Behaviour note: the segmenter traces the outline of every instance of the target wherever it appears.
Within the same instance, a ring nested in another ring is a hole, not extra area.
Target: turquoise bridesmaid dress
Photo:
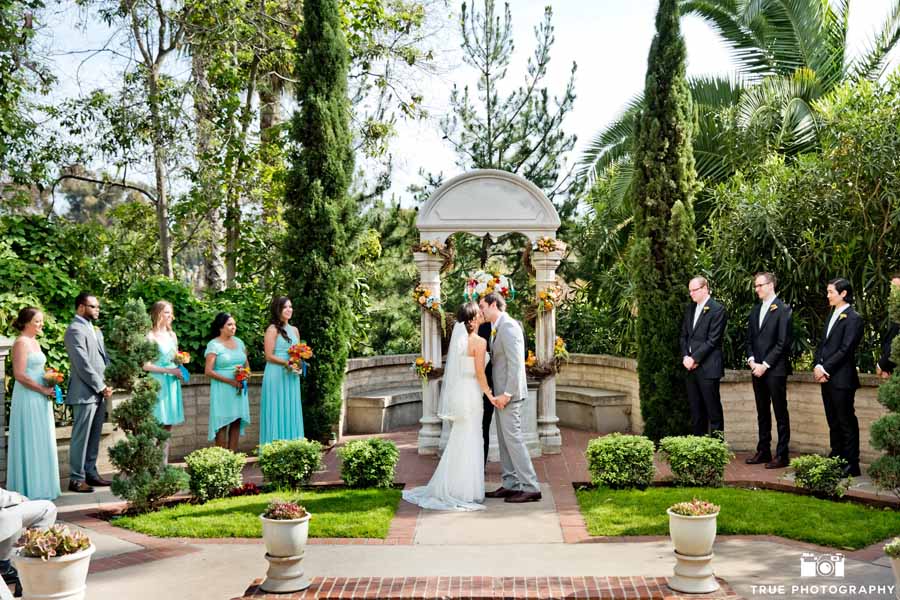
[[[284,366],[267,362],[262,383],[260,418],[260,445],[277,440],[295,440],[304,436],[300,383],[300,376]],[[298,343],[293,327],[287,327],[290,343],[281,334],[277,335],[274,354],[280,359],[289,360],[288,350],[291,345]]]
[[[208,440],[213,441],[217,431],[235,421],[240,419],[240,436],[244,433],[246,427],[250,422],[250,416],[248,394],[237,390],[232,386],[211,378]],[[235,367],[241,366],[245,364],[247,357],[244,343],[239,338],[235,337],[236,349],[230,349],[214,339],[209,342],[204,355],[216,354],[214,369],[217,373],[228,379],[234,379]]]
[[[153,415],[162,425],[177,425],[184,422],[181,382],[179,378],[173,375],[158,373],[150,373],[151,377],[155,379],[160,385],[157,404],[153,407]],[[158,353],[155,365],[164,368],[175,368],[176,366],[173,360],[174,355],[177,350],[177,343],[173,336],[169,336],[167,341],[156,339]]]
[[[7,488],[20,493],[31,499],[53,500],[61,494],[52,400],[38,392],[33,391],[16,381],[13,388],[9,424],[9,436]],[[45,385],[43,377],[46,358],[41,351],[28,353],[26,365],[26,374],[38,384]]]

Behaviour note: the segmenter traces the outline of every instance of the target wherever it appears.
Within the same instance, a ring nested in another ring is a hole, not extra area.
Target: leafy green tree
[[[303,7],[303,24],[297,41],[297,97],[299,108],[294,117],[291,135],[297,149],[291,154],[291,169],[285,198],[287,231],[282,249],[283,269],[290,296],[299,308],[294,319],[301,335],[312,347],[317,355],[303,381],[304,421],[308,438],[328,441],[339,414],[343,377],[349,350],[352,321],[351,309],[353,244],[358,228],[358,209],[348,193],[353,173],[354,159],[349,121],[350,105],[347,95],[347,76],[349,56],[337,0],[305,0]]]
[[[641,411],[645,435],[657,440],[667,435],[683,433],[687,425],[687,407],[678,341],[683,310],[682,291],[689,279],[694,262],[695,243],[692,204],[697,185],[691,141],[693,129],[691,99],[685,78],[685,44],[680,32],[677,0],[660,0],[656,21],[656,32],[649,54],[644,97],[645,103],[637,123],[634,159],[636,167],[632,191],[635,207],[635,238],[631,249],[630,262],[636,280],[638,360]]]
[[[896,495],[900,496],[900,370],[895,370],[888,381],[880,386],[878,392],[878,401],[891,412],[873,423],[871,429],[871,441],[873,448],[884,451],[884,455],[875,460],[870,467],[869,474],[880,488],[890,490]],[[889,311],[891,320],[900,323],[900,290],[892,288]],[[900,343],[894,340],[891,355],[892,360],[900,364]]]
[[[854,287],[855,306],[867,324],[859,358],[863,371],[874,367],[874,349],[878,347],[879,334],[888,319],[885,301],[889,294],[889,276],[897,267],[900,245],[895,224],[900,205],[900,173],[895,167],[900,145],[895,113],[900,97],[900,74],[894,73],[883,85],[870,82],[843,85],[816,106],[823,123],[820,152],[805,155],[789,163],[775,156],[748,174],[740,174],[710,191],[716,208],[711,217],[701,260],[717,285],[717,293],[735,315],[746,315],[756,299],[748,286],[754,272],[771,271],[779,277],[779,294],[794,307],[796,355],[813,349],[829,315],[823,292],[827,281],[837,276],[849,278]],[[740,365],[739,344],[725,344],[727,360],[732,367]],[[739,323],[729,326],[727,334],[734,342],[743,338]]]
[[[117,469],[111,488],[114,494],[127,500],[131,511],[145,512],[154,508],[160,500],[176,493],[187,485],[186,473],[177,468],[164,464],[162,446],[170,435],[153,416],[153,408],[157,401],[158,384],[140,367],[156,357],[156,346],[145,337],[151,325],[144,303],[139,300],[129,301],[109,329],[108,340],[111,362],[107,370],[108,379],[113,384],[130,392],[131,396],[113,411],[113,421],[127,434],[125,438],[109,449],[110,460]]]
[[[706,21],[732,49],[739,76],[736,80],[723,77],[705,77],[688,80],[698,120],[694,138],[694,151],[699,179],[709,183],[723,181],[735,171],[757,163],[772,150],[790,157],[811,150],[818,144],[821,127],[814,100],[824,97],[842,83],[879,79],[888,57],[900,39],[900,4],[896,5],[860,55],[853,59],[847,46],[850,0],[841,2],[766,0],[679,0],[682,14],[694,14]],[[628,202],[625,192],[633,175],[632,151],[636,119],[645,99],[639,96],[631,100],[621,116],[595,135],[581,159],[581,173],[591,185],[597,178],[613,178],[614,202]],[[705,223],[709,204],[702,195],[698,207],[698,226]]]

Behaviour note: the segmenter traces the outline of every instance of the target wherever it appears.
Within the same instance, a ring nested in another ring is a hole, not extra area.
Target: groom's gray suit
[[[102,333],[89,320],[77,315],[66,331],[64,339],[71,367],[66,403],[72,406],[73,414],[73,426],[70,447],[70,481],[85,481],[86,478],[99,479],[96,465],[102,428],[106,415],[106,404],[102,392],[107,386],[104,379],[105,370],[109,361],[107,356]]]
[[[538,480],[522,435],[522,407],[528,394],[526,372],[524,359],[525,351],[524,335],[519,324],[503,312],[494,325],[493,340],[491,346],[491,361],[493,373],[493,393],[496,398],[507,393],[511,397],[510,402],[501,410],[495,411],[497,434],[502,470],[502,487],[510,490],[532,492],[540,492]]]

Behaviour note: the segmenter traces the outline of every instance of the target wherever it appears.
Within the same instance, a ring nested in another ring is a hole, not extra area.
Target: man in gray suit
[[[488,397],[497,410],[496,423],[498,443],[502,469],[502,486],[496,490],[485,494],[487,498],[504,498],[506,502],[517,503],[540,501],[541,495],[538,480],[522,435],[522,406],[528,392],[524,357],[524,336],[520,325],[505,313],[505,299],[499,293],[489,293],[478,302],[485,318],[492,323],[490,351],[493,374],[493,394]]]
[[[47,529],[56,522],[57,511],[55,506],[52,502],[45,500],[31,500],[18,493],[0,488],[0,565],[5,583],[14,583],[16,587],[16,597],[21,596],[21,588],[15,568],[10,565],[10,560],[15,545],[25,528],[34,528]]]
[[[68,490],[76,492],[90,493],[94,491],[92,486],[108,486],[111,482],[102,478],[98,473],[96,465],[102,428],[106,415],[106,399],[112,395],[112,389],[104,382],[104,373],[109,360],[106,353],[102,332],[93,325],[101,313],[98,298],[83,291],[76,299],[76,316],[66,331],[64,339],[71,366],[66,403],[73,407],[73,425],[70,449],[70,473]]]

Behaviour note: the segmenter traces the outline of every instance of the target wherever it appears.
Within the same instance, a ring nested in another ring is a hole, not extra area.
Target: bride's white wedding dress
[[[467,355],[468,334],[463,324],[457,322],[451,337],[438,416],[453,423],[446,447],[437,467],[428,485],[403,492],[403,499],[426,509],[468,511],[484,510],[484,457],[481,425],[483,412],[481,389],[476,378],[474,357]]]

